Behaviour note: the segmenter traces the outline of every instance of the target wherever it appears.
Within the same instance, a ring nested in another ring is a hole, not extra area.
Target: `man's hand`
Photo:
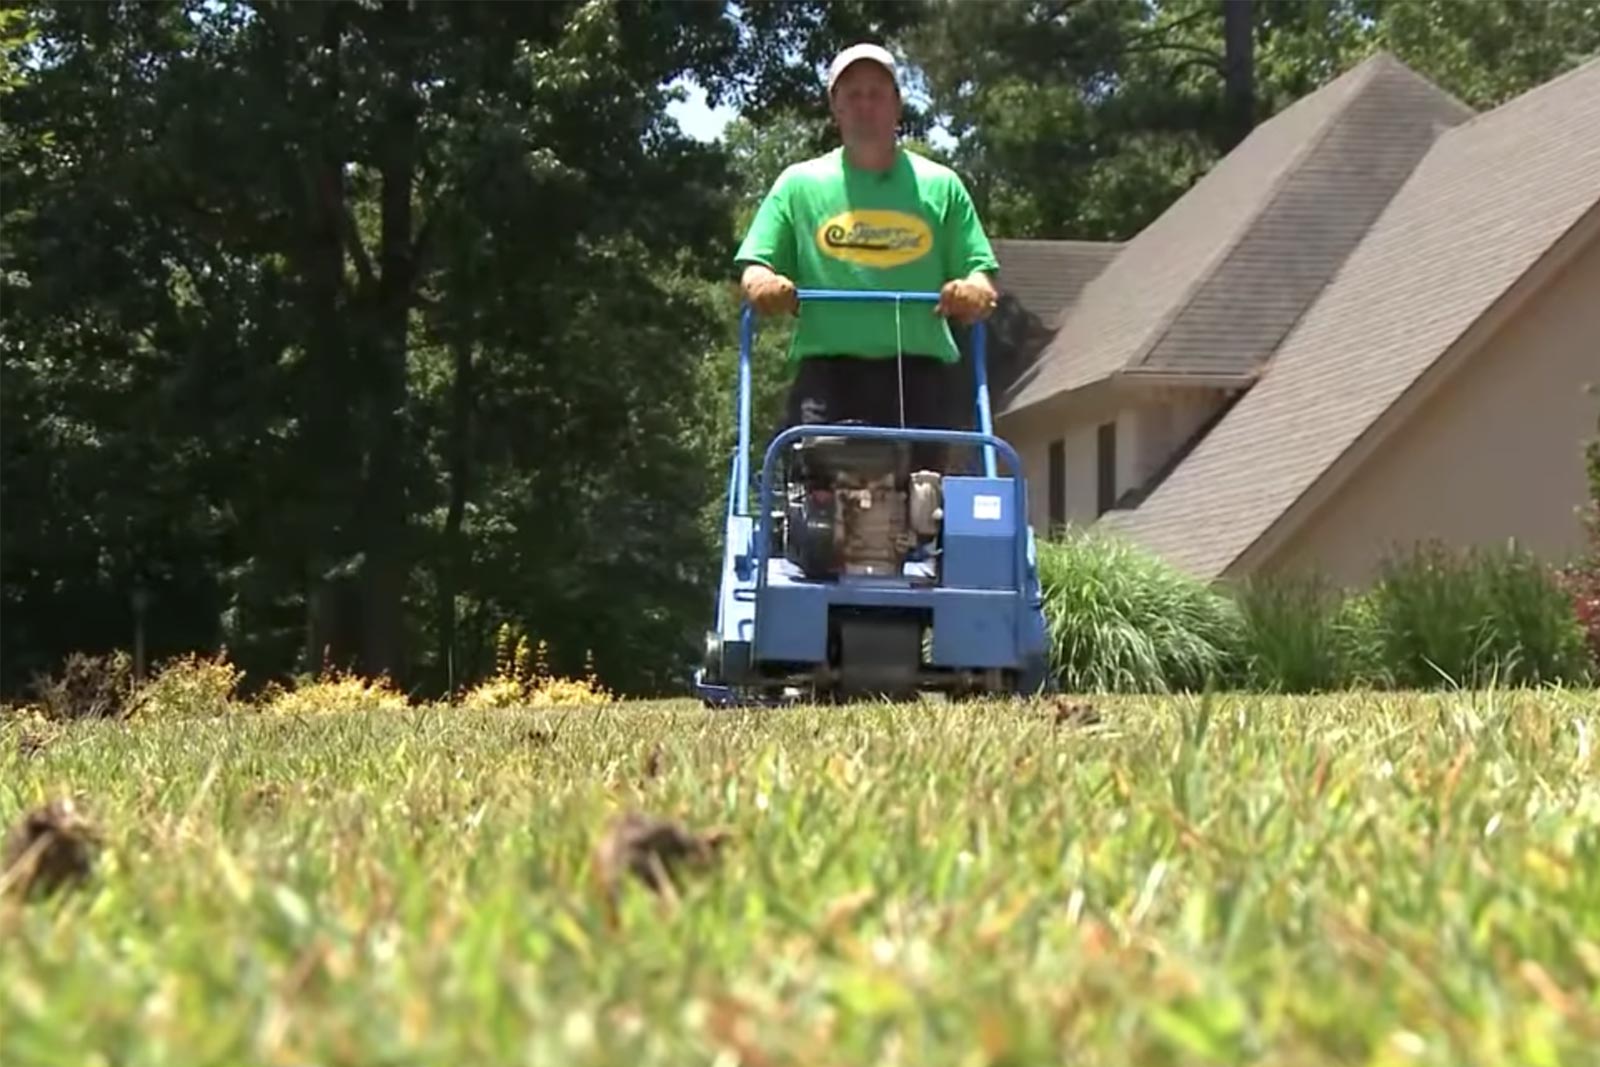
[[[798,312],[799,304],[795,286],[790,279],[758,264],[752,264],[746,270],[742,279],[742,286],[746,298],[760,315]]]
[[[942,287],[936,313],[953,317],[968,325],[987,318],[995,308],[997,297],[992,285],[984,273],[979,271],[964,279],[955,279],[948,282]]]

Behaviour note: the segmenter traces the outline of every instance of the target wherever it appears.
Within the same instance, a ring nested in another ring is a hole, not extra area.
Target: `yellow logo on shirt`
[[[932,250],[932,230],[924,220],[914,215],[890,210],[856,210],[842,213],[827,220],[817,229],[815,237],[818,248],[824,255],[855,264],[878,268],[902,266],[920,259]]]

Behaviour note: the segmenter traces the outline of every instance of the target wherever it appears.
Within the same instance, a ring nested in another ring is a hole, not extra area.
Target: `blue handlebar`
[[[885,291],[818,289],[803,289],[797,289],[797,294],[802,301],[918,302],[927,303],[936,303],[940,297],[939,292],[927,291]]]

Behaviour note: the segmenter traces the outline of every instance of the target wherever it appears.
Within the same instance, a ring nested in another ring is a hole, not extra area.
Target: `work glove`
[[[783,275],[773,273],[757,280],[749,286],[748,299],[759,315],[770,315],[784,313],[797,313],[799,305],[796,289],[792,281]]]
[[[986,318],[994,310],[995,298],[984,288],[966,279],[956,279],[948,282],[941,288],[940,299],[936,310],[939,314],[953,317],[966,324],[971,324]]]

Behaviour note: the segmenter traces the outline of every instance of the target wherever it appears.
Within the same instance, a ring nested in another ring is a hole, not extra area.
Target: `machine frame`
[[[790,426],[774,436],[764,452],[752,510],[750,481],[751,355],[756,313],[747,303],[742,309],[737,390],[738,438],[730,466],[720,589],[702,663],[693,676],[693,690],[708,705],[771,703],[808,696],[873,695],[905,697],[932,687],[956,695],[1027,694],[1049,687],[1047,639],[1033,532],[1027,521],[1027,486],[1015,448],[993,432],[986,364],[986,325],[979,321],[972,333],[977,431],[829,424]],[[983,475],[943,475],[945,509],[939,559],[907,562],[901,575],[806,578],[791,561],[774,552],[774,473],[785,450],[807,436],[971,445],[983,451]],[[936,304],[940,293],[800,289],[800,302],[861,301]],[[907,645],[910,618],[919,620],[922,639],[914,650]],[[1005,459],[1009,475],[997,474],[996,454]]]

